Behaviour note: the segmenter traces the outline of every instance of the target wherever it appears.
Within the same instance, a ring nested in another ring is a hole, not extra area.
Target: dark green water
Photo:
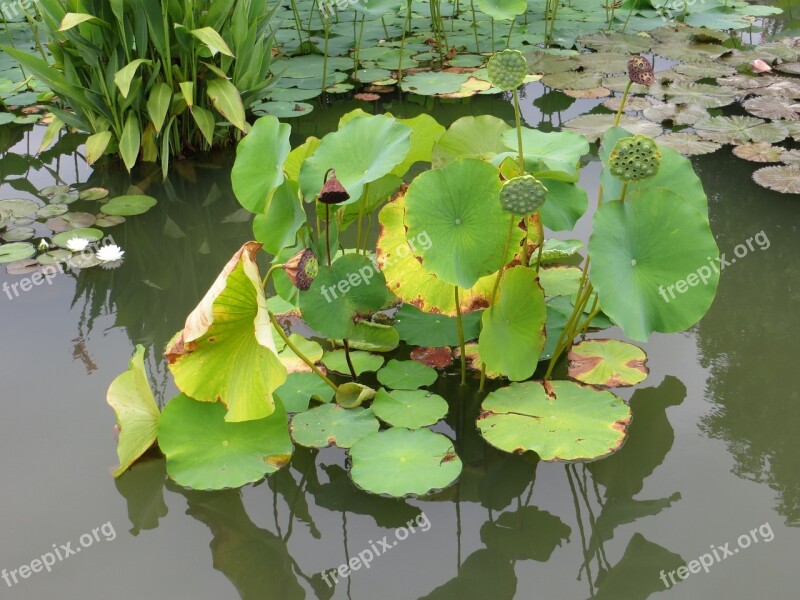
[[[655,335],[646,346],[651,374],[643,384],[620,394],[631,401],[635,418],[625,447],[610,458],[583,467],[541,463],[491,450],[474,431],[474,411],[480,400],[445,382],[436,391],[450,400],[451,409],[442,431],[456,438],[465,469],[458,485],[426,499],[393,500],[366,495],[349,483],[340,452],[297,450],[290,468],[242,491],[189,492],[166,482],[163,460],[144,461],[115,483],[108,470],[115,464],[114,416],[104,399],[109,382],[124,369],[136,343],[145,344],[153,387],[167,400],[173,392],[160,352],[227,260],[252,234],[229,187],[230,154],[218,154],[200,163],[178,163],[165,187],[154,173],[138,172],[132,182],[160,200],[157,208],[109,231],[127,253],[122,268],[62,275],[13,299],[0,293],[0,398],[0,508],[0,569],[11,571],[70,541],[74,550],[83,534],[104,526],[89,547],[10,587],[0,579],[0,597],[15,599],[87,598],[236,599],[352,598],[356,600],[457,599],[644,599],[652,595],[677,600],[748,598],[781,600],[798,597],[797,555],[800,551],[800,400],[793,370],[798,349],[800,284],[798,197],[772,193],[751,183],[752,166],[724,151],[694,161],[710,199],[711,225],[722,252],[732,259],[735,247],[761,232],[770,242],[742,257],[724,271],[714,306],[697,327],[683,334]],[[24,174],[38,188],[55,183],[53,173],[23,157],[39,144],[40,129],[6,140],[0,171],[3,178]],[[499,98],[439,105],[389,104],[384,108],[403,118],[425,110],[446,123],[465,114],[493,114],[511,120],[512,108]],[[91,171],[70,155],[69,140],[63,140],[64,157],[45,161],[62,179],[125,192],[131,180],[115,169]],[[392,548],[330,588],[319,575],[376,546],[383,537]],[[352,105],[342,103],[295,124],[295,141],[327,132]],[[722,559],[726,543],[732,554],[667,588],[659,576],[714,550]],[[542,118],[533,87],[524,105],[529,126],[537,126]],[[597,163],[585,167],[583,185],[593,198]],[[418,531],[399,542],[395,532],[414,518]],[[4,183],[0,198],[22,195]],[[575,105],[560,117],[574,116],[589,105]],[[578,236],[587,234],[588,216],[577,227]],[[2,270],[0,281],[17,281]]]

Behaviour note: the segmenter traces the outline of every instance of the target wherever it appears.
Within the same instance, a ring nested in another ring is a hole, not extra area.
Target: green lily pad
[[[144,365],[145,348],[141,345],[137,345],[133,356],[129,362],[129,369],[115,378],[107,390],[107,402],[114,410],[119,431],[119,438],[117,450],[120,465],[114,472],[115,477],[121,476],[155,441],[157,436],[160,413],[148,381]]]
[[[336,404],[327,404],[294,416],[290,424],[290,431],[295,442],[303,446],[317,448],[324,448],[333,444],[340,448],[349,448],[366,436],[378,431],[379,424],[372,410],[359,407],[351,408],[345,408]]]
[[[76,202],[79,198],[79,193],[76,191],[71,191],[54,195],[50,198],[50,202],[56,204],[70,204]]]
[[[427,312],[445,315],[456,315],[454,287],[425,270],[414,255],[414,248],[427,246],[432,242],[425,231],[417,238],[408,237],[404,221],[405,211],[405,197],[399,194],[394,200],[386,204],[379,214],[381,230],[377,243],[378,261],[387,279],[387,284],[394,295],[417,308]],[[474,287],[468,290],[460,290],[459,297],[462,312],[467,314],[485,306],[488,302],[495,279],[490,275],[480,279]],[[430,335],[437,335],[431,330]]]
[[[36,259],[39,264],[44,266],[48,265],[52,265],[64,262],[68,260],[73,260],[73,265],[83,268],[82,266],[74,261],[74,260],[78,259],[83,255],[77,255],[73,256],[73,254],[70,250],[62,249],[55,249],[39,255]],[[95,259],[98,261],[94,264],[99,264],[99,259]],[[91,258],[95,258],[93,254]]]
[[[252,107],[253,112],[260,115],[271,116],[276,119],[289,119],[304,116],[313,111],[314,106],[306,102],[288,101],[279,101],[262,102]],[[318,90],[308,90],[313,92],[317,95]],[[325,91],[331,91],[330,87]],[[298,90],[302,92],[307,90]]]
[[[366,115],[351,119],[336,131],[325,136],[314,153],[301,164],[299,180],[302,195],[308,202],[318,194],[322,187],[326,172],[331,168],[335,168],[337,177],[350,195],[350,202],[357,202],[362,195],[365,185],[386,175],[404,160],[410,149],[411,128],[386,115]]]
[[[70,187],[66,185],[55,185],[53,186],[49,186],[41,189],[39,193],[43,196],[51,198],[58,195],[65,194],[70,192]]]
[[[131,216],[145,213],[157,203],[156,199],[150,196],[144,195],[127,195],[117,197],[112,199],[101,207],[101,211],[106,215],[119,216]]]
[[[579,38],[580,42],[584,45],[597,51],[608,52],[612,52],[620,54],[641,54],[646,52],[651,49],[652,42],[650,38],[632,34],[616,33],[609,34],[603,33],[597,33]]]
[[[75,238],[81,238],[89,241],[90,242],[101,240],[105,234],[100,230],[92,228],[76,228],[56,234],[52,239],[52,243],[53,243],[62,248],[66,248],[68,240]]]
[[[705,139],[724,144],[741,144],[751,142],[761,142],[776,143],[785,139],[788,135],[788,130],[782,125],[776,122],[768,123],[761,119],[745,116],[735,115],[733,116],[715,116],[695,123],[694,127],[699,135]]]
[[[412,360],[403,361],[392,359],[381,369],[377,373],[377,379],[383,385],[394,390],[414,390],[421,387],[431,385],[438,377],[436,370]]]
[[[365,321],[359,321],[356,325],[356,329],[349,339],[351,349],[362,350],[369,352],[389,352],[395,349],[399,345],[400,337],[398,332],[393,326]]]
[[[286,369],[288,373],[309,373],[313,370],[287,345],[278,352],[278,357]],[[289,336],[290,341],[298,348],[301,353],[314,363],[320,360],[323,355],[323,348],[315,341],[306,339],[298,334],[293,334]]]
[[[274,395],[280,399],[287,413],[298,413],[308,410],[311,399],[323,403],[328,403],[333,399],[334,390],[317,375],[313,373],[289,373],[285,383],[274,391]]]
[[[443,71],[426,71],[411,74],[404,77],[401,83],[401,89],[406,92],[427,96],[455,93],[459,91],[462,85],[469,79],[469,73],[463,73]]]
[[[248,210],[257,214],[265,213],[275,192],[284,182],[283,165],[291,149],[289,139],[291,129],[289,125],[280,123],[275,116],[258,118],[250,131],[237,146],[236,157],[231,173],[231,180],[234,192],[240,204]]]
[[[276,407],[271,394],[286,381],[287,371],[278,357],[256,259],[261,244],[249,241],[233,255],[202,300],[187,319],[184,328],[171,342],[165,354],[178,388],[199,402],[221,402],[229,408],[224,420],[233,422],[260,419],[273,413]]]
[[[103,215],[99,215],[94,225],[98,227],[110,227],[118,225],[123,223],[126,221],[125,217],[119,216]]]
[[[368,257],[357,254],[346,254],[336,259],[331,266],[320,265],[318,273],[309,289],[299,293],[299,306],[304,320],[313,330],[335,339],[349,338],[356,330],[355,319],[357,315],[367,315],[382,309],[390,300],[383,274]]]
[[[69,210],[67,206],[62,204],[49,204],[51,205],[46,205],[38,209],[36,213],[38,218],[45,218],[45,219],[65,214]]]
[[[89,213],[81,212],[70,212],[72,213],[67,213],[60,217],[71,229],[88,228],[95,224],[96,220],[95,216]]]
[[[587,140],[582,136],[569,131],[544,133],[533,129],[523,128],[522,133],[523,151],[526,162],[533,160],[540,163],[538,171],[563,171],[576,180],[578,175],[578,168],[581,157],[588,153],[590,149]],[[504,144],[509,148],[517,150],[517,138],[515,130],[508,130],[502,134],[501,138]]]
[[[350,355],[356,375],[360,375],[365,372],[374,372],[381,368],[384,362],[384,357],[364,351],[351,351]],[[349,375],[350,373],[346,360],[346,355],[344,350],[329,351],[325,353],[322,359],[323,364],[331,371]]]
[[[405,304],[395,312],[395,326],[402,340],[411,345],[437,347],[458,345],[459,341],[456,318],[440,314],[422,312],[413,305]],[[463,315],[462,322],[465,341],[477,338],[480,330],[481,312],[475,311]]]
[[[577,292],[582,273],[581,269],[574,267],[553,267],[539,270],[540,283],[544,291],[545,296],[549,297],[562,296],[571,296]]]
[[[286,415],[282,407],[277,406],[270,416],[243,422],[227,422],[226,407],[220,402],[199,402],[180,393],[166,404],[159,423],[158,443],[167,460],[167,471],[171,479],[182,486],[203,490],[215,490],[238,487],[260,480],[265,474],[277,471],[290,462],[293,446],[288,431]]]
[[[584,245],[582,241],[573,239],[563,240],[549,238],[545,240],[541,258],[542,262],[558,260],[570,257],[576,254]]]
[[[416,254],[422,258],[422,267],[447,283],[466,289],[472,288],[480,278],[495,271],[511,257],[503,255],[509,224],[509,214],[503,210],[498,198],[501,186],[497,169],[478,159],[464,158],[439,169],[427,171],[416,177],[409,186],[405,197],[406,207],[405,221],[410,239],[426,236],[430,241],[428,248],[417,248]],[[517,227],[512,232],[510,251],[514,252],[523,237],[523,230]]]
[[[13,217],[29,217],[35,215],[40,206],[34,201],[26,199],[8,199],[4,200],[0,200],[0,211],[7,212]]]
[[[8,230],[2,235],[2,239],[6,242],[18,242],[28,240],[34,237],[35,233],[35,229],[28,227],[20,227],[14,229]]]
[[[485,160],[508,150],[501,138],[502,134],[512,129],[506,122],[492,115],[482,115],[477,117],[470,116],[461,118],[452,123],[448,129],[441,136],[434,146],[432,154],[432,166],[439,169],[460,158],[470,157]]]
[[[29,258],[36,254],[36,247],[32,244],[25,242],[14,242],[0,245],[0,263],[10,263]]]
[[[410,495],[424,495],[434,490],[445,488],[452,484],[461,473],[462,463],[455,451],[453,442],[444,435],[425,429],[409,430],[398,426],[388,430],[374,433],[360,440],[349,450],[352,461],[351,477],[357,486],[371,493],[400,497]]]
[[[371,407],[376,416],[386,423],[394,426],[415,429],[434,424],[443,418],[447,414],[448,404],[441,396],[422,390],[396,390],[389,392],[381,388],[373,401]]]
[[[106,188],[98,187],[93,187],[80,191],[79,196],[80,200],[94,201],[103,199],[108,196],[109,192]]]
[[[546,306],[542,289],[537,282],[535,271],[529,267],[517,266],[505,271],[500,284],[498,301],[483,312],[479,346],[480,355],[488,370],[502,373],[513,381],[523,380],[532,376],[537,366],[539,357],[545,344]]]
[[[589,251],[592,261],[592,282],[598,294],[601,308],[634,340],[645,341],[653,331],[666,332],[683,331],[695,323],[705,314],[714,298],[719,278],[715,257],[720,254],[704,215],[676,194],[660,187],[624,201],[604,202],[595,215]]]
[[[609,392],[567,381],[530,381],[522,383],[515,383],[491,393],[483,402],[477,424],[483,438],[496,448],[508,452],[535,451],[543,461],[594,460],[615,452],[622,446],[631,417],[631,410],[622,400]]]
[[[648,370],[645,364],[647,360],[647,355],[641,348],[628,343],[612,339],[593,339],[583,341],[573,346],[568,353],[569,364],[568,373],[570,377],[584,383],[608,387],[631,386],[642,382],[648,376]]]
[[[588,114],[577,117],[566,122],[563,126],[567,129],[583,135],[590,141],[596,141],[601,138],[608,129],[614,126],[615,116],[611,114]],[[660,134],[662,130],[660,126],[644,119],[623,114],[620,120],[620,126],[633,135],[639,134],[654,137]]]
[[[376,391],[365,385],[353,382],[348,382],[338,386],[335,396],[336,403],[346,409],[351,409],[359,406],[364,402],[368,401],[375,397]]]

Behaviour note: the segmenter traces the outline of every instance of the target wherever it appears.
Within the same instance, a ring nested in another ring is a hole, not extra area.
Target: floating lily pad
[[[127,195],[117,197],[112,199],[101,207],[101,211],[106,215],[119,216],[129,216],[141,214],[147,211],[158,203],[156,199],[150,196],[144,195]]]
[[[622,400],[609,392],[567,381],[530,381],[522,383],[515,383],[491,393],[482,404],[482,411],[477,423],[482,436],[492,445],[507,452],[535,451],[543,461],[594,460],[615,452],[622,446],[631,417],[631,411]]]
[[[795,80],[790,80],[784,79],[763,87],[755,88],[753,92],[760,95],[796,99],[800,98],[800,84]]]
[[[695,104],[678,105],[670,103],[661,103],[644,109],[643,116],[648,119],[658,123],[665,121],[670,121],[677,125],[692,125],[698,121],[709,117],[708,111],[704,108]]]
[[[95,222],[94,225],[98,227],[110,227],[118,225],[123,223],[126,221],[125,217],[120,216],[104,215],[100,215]]]
[[[258,480],[288,464],[294,451],[288,431],[286,413],[279,405],[269,417],[241,422],[226,422],[226,406],[220,402],[199,402],[180,393],[167,403],[162,413],[159,425],[158,444],[167,459],[167,472],[172,479],[182,486],[203,490],[214,490],[239,487]]]
[[[590,141],[597,141],[610,128],[614,125],[615,115],[609,114],[588,114],[571,119],[564,124],[565,128],[585,136]],[[633,135],[639,134],[654,137],[662,133],[662,128],[658,125],[644,119],[627,115],[622,115],[619,125]]]
[[[418,429],[422,427],[435,424],[447,414],[448,404],[441,396],[422,390],[396,390],[389,392],[382,389],[378,393],[373,401],[371,407],[376,416],[390,425],[412,429]]]
[[[775,120],[781,119],[792,120],[796,120],[800,119],[800,103],[778,97],[764,96],[751,98],[744,102],[744,107],[749,113],[758,117]]]
[[[666,94],[670,101],[675,104],[694,104],[706,108],[719,108],[733,103],[737,97],[737,90],[732,89],[709,84],[692,83],[688,84],[675,83],[666,88]]]
[[[313,111],[313,105],[304,102],[288,101],[270,101],[257,104],[252,109],[255,114],[264,115],[270,115],[280,119],[286,119],[304,116]]]
[[[544,300],[544,292],[537,282],[535,270],[529,267],[515,266],[505,272],[500,284],[498,298],[495,303],[484,311],[479,342],[479,351],[487,369],[504,374],[512,381],[524,380],[532,376],[537,366],[538,360],[545,343],[546,306]]]
[[[581,269],[574,267],[552,267],[539,270],[540,283],[544,290],[544,294],[548,297],[563,296],[571,296],[577,292],[582,273]]]
[[[421,95],[438,95],[458,92],[463,84],[469,79],[469,73],[450,72],[446,71],[436,71],[420,72],[405,76],[401,82],[401,90]]]
[[[50,204],[42,207],[37,210],[37,217],[45,219],[65,214],[69,210],[67,206],[62,204]]]
[[[70,204],[76,202],[79,198],[79,193],[76,191],[70,191],[68,192],[62,193],[54,195],[50,198],[50,202],[56,204]]]
[[[411,351],[410,358],[415,361],[419,362],[424,365],[438,369],[445,369],[453,364],[453,357],[452,350],[448,347],[432,347],[420,346]]]
[[[35,272],[41,271],[41,266],[37,260],[31,259],[24,259],[7,264],[6,270],[9,275],[26,275]]]
[[[582,241],[573,239],[567,240],[562,240],[550,238],[545,240],[541,258],[542,262],[562,259],[575,255],[584,245]],[[535,260],[535,256],[532,258]]]
[[[647,357],[644,351],[635,345],[612,339],[591,339],[578,343],[571,348],[568,354],[569,363],[568,372],[570,377],[584,383],[608,387],[629,386],[638,384],[648,376],[648,370],[645,365]]]
[[[68,260],[72,261],[82,258],[80,254],[73,257],[73,253],[71,251],[63,249],[55,249],[39,255],[36,259],[39,264],[43,266],[52,265],[65,262]],[[96,260],[95,264],[99,264],[99,259],[94,259]],[[83,266],[77,263],[73,263],[77,266]],[[93,253],[90,257],[94,257]]]
[[[752,117],[733,115],[735,116],[715,116],[705,120],[697,122],[694,126],[700,136],[715,142],[726,144],[741,144],[749,142],[761,142],[776,143],[785,139],[788,134],[788,130],[778,123],[767,123],[763,120]]]
[[[295,442],[306,447],[322,448],[334,445],[340,448],[349,448],[361,439],[379,430],[379,424],[372,410],[359,407],[351,408],[344,408],[336,404],[327,404],[293,416],[290,426],[290,431]]]
[[[79,194],[80,199],[90,201],[94,201],[102,199],[108,197],[109,191],[105,188],[97,187],[82,190]]]
[[[781,162],[782,157],[786,150],[780,146],[776,146],[763,142],[758,143],[744,144],[733,147],[733,154],[745,160],[762,163],[768,163]]]
[[[395,349],[399,345],[400,337],[398,332],[394,327],[369,321],[359,321],[356,325],[356,330],[349,339],[349,344],[352,349],[363,350],[370,352],[389,352]]]
[[[34,245],[26,242],[13,242],[1,245],[0,246],[0,263],[10,263],[29,258],[36,254],[36,249]]]
[[[34,201],[26,199],[8,199],[4,200],[0,200],[0,211],[8,212],[14,217],[29,217],[35,215],[40,206]]]
[[[315,373],[290,373],[282,386],[275,390],[274,395],[279,397],[287,413],[298,413],[308,410],[311,399],[325,404],[333,400],[334,390]]]
[[[66,249],[68,240],[75,238],[80,238],[91,242],[101,240],[105,234],[100,230],[92,228],[77,228],[56,234],[52,239],[52,243]]]
[[[438,375],[435,370],[412,360],[402,361],[393,359],[388,362],[386,366],[379,370],[377,374],[378,381],[383,385],[394,390],[414,390],[421,387],[430,385],[437,379]]]
[[[369,492],[399,497],[410,495],[424,495],[434,490],[446,488],[457,479],[462,469],[462,462],[456,454],[453,442],[444,435],[425,429],[409,430],[398,426],[385,431],[373,433],[357,442],[349,451],[352,460],[351,477],[356,485]]]
[[[753,175],[755,182],[763,187],[782,193],[793,194],[800,194],[800,166],[796,165],[790,165],[786,166],[777,166],[765,167],[756,171]],[[0,246],[0,254],[4,248]]]
[[[107,390],[107,402],[114,410],[119,431],[119,437],[117,451],[120,464],[114,473],[115,478],[125,472],[156,440],[160,413],[148,381],[144,365],[145,347],[137,344],[134,355],[130,360],[128,370],[115,378]]]
[[[36,231],[32,228],[26,227],[21,227],[19,228],[11,229],[2,234],[2,239],[6,242],[18,242],[28,240],[34,237]]]
[[[695,133],[687,132],[679,132],[677,133],[671,133],[660,136],[656,139],[659,146],[673,149],[674,150],[685,156],[699,155],[712,153],[721,148],[721,144],[703,139]]]
[[[381,368],[384,362],[384,358],[382,356],[363,351],[351,351],[350,355],[356,374],[360,375],[365,372],[374,372]],[[349,375],[350,373],[346,360],[346,355],[344,350],[329,351],[325,353],[322,359],[323,363],[329,370]]]
[[[651,49],[652,42],[650,38],[631,34],[619,33],[614,32],[610,34],[602,33],[598,33],[586,36],[580,38],[580,42],[584,45],[595,50],[605,52],[611,52],[621,54],[641,54],[646,52]]]
[[[70,187],[66,185],[55,185],[46,187],[40,190],[40,195],[51,198],[57,195],[69,193],[70,191]]]
[[[60,218],[72,229],[88,228],[95,224],[96,220],[95,216],[89,213],[81,212],[71,212],[63,214]]]
[[[703,79],[730,76],[735,74],[736,70],[732,67],[722,64],[711,62],[698,62],[700,63],[679,64],[674,66],[673,70],[679,73],[695,79]]]

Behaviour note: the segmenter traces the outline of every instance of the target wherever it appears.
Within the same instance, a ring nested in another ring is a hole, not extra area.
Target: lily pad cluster
[[[290,129],[272,116],[262,117],[240,144],[232,174],[234,191],[244,207],[256,213],[253,237],[230,260],[165,350],[179,392],[158,415],[141,374],[141,351],[108,393],[121,427],[120,474],[154,441],[165,455],[168,475],[182,486],[204,489],[234,488],[263,478],[289,462],[295,444],[315,448],[333,446],[350,455],[350,477],[356,486],[378,495],[424,495],[451,485],[463,469],[456,442],[440,425],[454,402],[435,393],[439,379],[459,375],[463,385],[492,390],[483,401],[476,425],[488,443],[508,452],[536,452],[542,460],[594,460],[617,450],[624,441],[632,411],[607,388],[640,383],[647,375],[644,352],[627,342],[594,339],[572,344],[577,337],[616,324],[632,339],[645,341],[652,332],[681,331],[702,317],[714,296],[718,275],[667,302],[661,292],[718,253],[708,225],[707,199],[688,159],[618,126],[603,135],[602,203],[595,214],[587,258],[580,269],[582,244],[572,239],[543,239],[542,226],[568,233],[589,206],[585,191],[577,184],[588,141],[572,131],[544,133],[487,116],[461,118],[446,129],[426,114],[410,120],[355,111],[342,117],[337,131],[290,148]],[[636,177],[619,177],[610,163],[632,143],[656,162]],[[552,380],[552,369],[567,353],[571,380]],[[263,250],[271,257],[268,273],[260,273],[257,258]],[[277,162],[275,169],[258,168],[264,155]]]

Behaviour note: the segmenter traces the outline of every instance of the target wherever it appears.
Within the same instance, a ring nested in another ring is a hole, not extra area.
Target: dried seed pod
[[[339,204],[346,201],[350,198],[349,194],[337,178],[334,169],[329,169],[326,174],[324,184],[318,198],[320,202],[327,204]]]
[[[639,56],[630,59],[627,64],[629,77],[632,82],[650,87],[655,81],[654,73],[652,65],[645,57]]]
[[[627,182],[640,180],[656,175],[659,169],[662,156],[654,140],[644,135],[636,135],[618,140],[609,156],[609,164],[612,174],[619,179]]]
[[[512,178],[504,182],[500,194],[500,200],[504,210],[519,215],[527,215],[531,214],[537,210],[544,204],[548,190],[541,182],[531,175],[525,175]]]
[[[285,264],[283,268],[286,274],[294,286],[301,291],[307,291],[311,286],[318,272],[318,261],[312,250],[308,248],[293,255]]]
[[[506,49],[493,55],[488,62],[487,67],[490,82],[496,87],[508,91],[516,89],[523,84],[527,73],[527,61],[520,51]]]

